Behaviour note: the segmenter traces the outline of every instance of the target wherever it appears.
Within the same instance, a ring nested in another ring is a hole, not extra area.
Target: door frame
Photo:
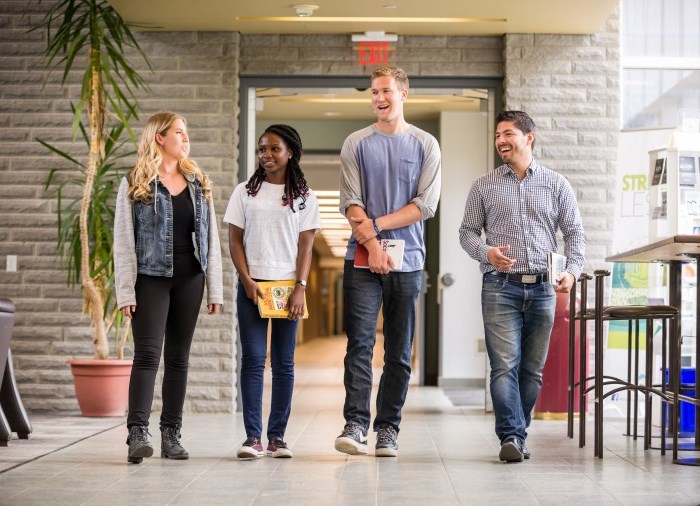
[[[426,221],[425,231],[426,241],[426,282],[424,288],[424,313],[423,344],[420,354],[419,384],[437,386],[440,368],[439,358],[440,344],[440,308],[438,304],[438,278],[440,271],[439,259],[440,243],[439,224],[441,207],[440,205],[433,219]],[[251,89],[262,87],[297,88],[367,88],[369,84],[369,76],[239,76],[239,134],[238,181],[247,180],[248,152],[247,146],[250,141],[248,133],[250,103],[249,98]],[[501,112],[503,105],[503,77],[410,77],[410,88],[473,88],[486,89],[494,95],[496,113]],[[240,353],[237,345],[237,366],[240,373]],[[464,212],[450,209],[449,212]]]

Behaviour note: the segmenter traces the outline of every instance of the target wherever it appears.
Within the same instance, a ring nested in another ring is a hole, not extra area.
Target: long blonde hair
[[[144,128],[139,144],[136,163],[130,172],[128,198],[133,201],[149,202],[154,198],[151,189],[151,184],[158,175],[158,169],[162,162],[163,158],[161,147],[156,141],[156,134],[165,135],[174,122],[178,119],[182,120],[186,125],[185,117],[172,112],[162,111],[155,114],[149,118]],[[203,173],[194,160],[185,158],[178,161],[178,169],[184,176],[193,175],[200,181],[205,198],[211,200],[211,183],[208,177]]]

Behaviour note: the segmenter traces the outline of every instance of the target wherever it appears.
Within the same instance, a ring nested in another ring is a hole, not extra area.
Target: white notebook
[[[405,241],[398,239],[379,239],[380,247],[389,254],[395,265],[395,270],[399,270],[402,268],[403,260],[403,256]],[[368,253],[366,248],[358,243],[356,250],[354,260],[354,266],[360,268],[369,268],[368,261]]]
[[[548,253],[547,268],[549,283],[556,286],[558,284],[557,280],[566,269],[567,257],[563,255],[559,254],[555,252]]]

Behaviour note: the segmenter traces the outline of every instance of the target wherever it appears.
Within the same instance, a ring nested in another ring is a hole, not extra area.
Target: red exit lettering
[[[358,47],[359,53],[358,61],[362,66],[373,65],[382,65],[388,63],[389,47],[389,42],[360,42]]]

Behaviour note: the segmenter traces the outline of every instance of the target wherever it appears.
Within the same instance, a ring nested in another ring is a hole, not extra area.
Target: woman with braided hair
[[[270,319],[260,317],[257,305],[258,297],[263,296],[257,281],[274,280],[297,280],[288,302],[289,315],[287,319],[279,318],[272,319],[270,352],[272,373],[271,406],[267,429],[268,444],[267,453],[274,457],[291,457],[292,453],[283,439],[290,413],[294,378],[294,355],[298,320],[304,313],[304,293],[310,268],[314,235],[320,228],[319,206],[315,195],[307,184],[299,164],[302,154],[302,142],[296,130],[290,126],[278,124],[267,127],[258,141],[258,167],[249,180],[238,185],[231,196],[224,218],[229,225],[229,245],[231,257],[239,276],[237,292],[237,307],[242,351],[241,384],[244,424],[247,438],[237,452],[238,458],[256,458],[264,455],[262,443],[262,409],[263,379],[267,350],[267,330]]]

